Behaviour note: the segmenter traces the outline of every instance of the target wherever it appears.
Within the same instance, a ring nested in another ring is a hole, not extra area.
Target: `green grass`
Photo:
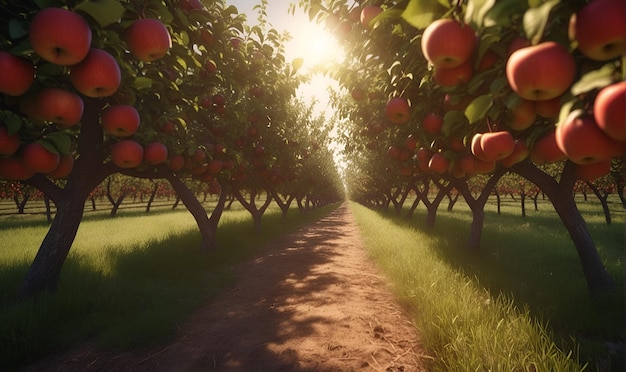
[[[147,215],[138,211],[126,211],[114,218],[107,217],[106,212],[87,215],[81,225],[74,245],[63,268],[58,292],[54,295],[47,295],[25,302],[16,301],[16,291],[47,230],[47,225],[38,217],[10,219],[10,228],[0,228],[0,315],[0,365],[7,367],[20,365],[91,338],[104,347],[139,348],[163,342],[174,333],[178,321],[201,304],[206,303],[233,280],[229,267],[246,258],[273,238],[294,230],[302,224],[317,219],[331,211],[336,205],[323,208],[301,215],[294,208],[286,220],[281,219],[279,208],[269,208],[263,219],[264,229],[260,234],[256,234],[248,212],[238,207],[224,213],[218,232],[219,250],[207,254],[200,251],[200,237],[193,217],[185,210],[152,212]]]
[[[529,203],[526,218],[520,217],[519,204],[509,201],[497,216],[494,204],[487,205],[481,252],[469,252],[463,248],[469,233],[470,214],[464,203],[458,202],[451,214],[442,205],[433,231],[425,228],[425,209],[418,209],[412,221],[368,210],[356,204],[352,205],[369,251],[389,277],[399,298],[410,310],[429,353],[433,356],[432,369],[444,371],[491,370],[499,371],[525,370],[554,371],[587,369],[596,371],[612,361],[614,369],[622,366],[619,357],[608,353],[603,342],[624,342],[623,210],[614,204],[614,226],[606,226],[601,212],[593,202],[580,205],[607,268],[616,281],[617,289],[602,299],[592,300],[588,293],[576,252],[566,232],[549,204],[541,202],[537,213]]]

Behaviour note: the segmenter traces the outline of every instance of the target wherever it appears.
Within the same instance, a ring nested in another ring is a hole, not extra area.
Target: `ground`
[[[57,371],[362,371],[424,371],[425,355],[415,328],[393,297],[385,280],[365,252],[358,229],[348,205],[344,204],[327,216],[275,241],[259,252],[257,257],[234,268],[238,281],[214,301],[199,309],[182,323],[173,342],[148,350],[129,352],[101,351],[89,343],[72,350],[46,359],[26,369],[30,371],[52,370]]]

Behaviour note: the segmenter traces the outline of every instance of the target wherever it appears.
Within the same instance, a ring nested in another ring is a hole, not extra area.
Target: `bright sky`
[[[341,60],[341,48],[334,37],[325,29],[323,23],[319,24],[310,21],[301,9],[297,8],[294,16],[288,13],[290,0],[270,0],[267,11],[269,23],[280,32],[288,31],[292,38],[285,46],[285,51],[287,62],[297,58],[304,58],[302,70],[307,71],[317,64],[335,60]],[[319,103],[317,107],[320,110],[326,110],[328,106],[328,94],[326,89],[328,85],[337,86],[333,79],[317,76],[308,84],[300,88],[298,94],[306,98],[316,99]],[[252,25],[256,23],[258,15],[252,8],[261,1],[257,0],[227,0],[227,4],[235,5],[240,12],[247,15],[248,23]]]

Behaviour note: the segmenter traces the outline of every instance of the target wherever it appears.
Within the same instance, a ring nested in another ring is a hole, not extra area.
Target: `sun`
[[[323,25],[307,21],[300,21],[297,25],[295,24],[288,30],[292,38],[286,45],[286,53],[288,57],[304,59],[304,67],[310,69],[317,67],[330,67],[334,64],[338,64],[342,62],[344,58],[344,52],[334,36],[326,30]]]

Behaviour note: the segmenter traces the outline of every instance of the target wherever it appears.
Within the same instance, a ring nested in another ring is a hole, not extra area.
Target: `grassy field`
[[[229,267],[251,255],[255,250],[275,237],[294,230],[302,224],[319,218],[330,211],[334,206],[323,208],[301,215],[295,210],[290,211],[288,220],[281,220],[278,207],[270,207],[263,219],[264,228],[261,234],[256,234],[249,214],[237,203],[223,215],[218,233],[219,250],[206,255],[199,251],[200,239],[193,217],[183,207],[171,212],[171,203],[146,215],[139,207],[125,206],[114,219],[108,216],[108,210],[87,213],[81,225],[74,245],[64,266],[58,293],[26,302],[15,302],[16,291],[47,230],[47,224],[43,215],[3,216],[0,222],[0,319],[0,366],[15,366],[94,337],[100,345],[133,348],[148,346],[155,342],[161,342],[173,333],[177,322],[200,304],[214,296],[232,281]]]
[[[611,200],[613,226],[607,226],[597,200],[579,201],[579,206],[589,226],[605,265],[615,279],[617,289],[603,298],[592,300],[588,293],[577,255],[568,235],[548,202],[541,201],[537,212],[531,204],[527,204],[527,217],[522,219],[519,203],[507,198],[498,216],[494,202],[486,206],[486,220],[480,252],[469,252],[463,248],[469,233],[471,214],[464,203],[458,202],[451,213],[442,204],[434,230],[425,229],[425,209],[420,206],[412,220],[385,213],[374,212],[356,204],[352,205],[370,253],[384,270],[392,283],[399,298],[410,309],[428,350],[434,357],[431,367],[435,370],[448,371],[492,370],[497,371],[529,370],[546,371],[579,370],[604,370],[623,371],[624,356],[614,349],[624,346],[625,335],[624,316],[624,211],[616,200]]]

